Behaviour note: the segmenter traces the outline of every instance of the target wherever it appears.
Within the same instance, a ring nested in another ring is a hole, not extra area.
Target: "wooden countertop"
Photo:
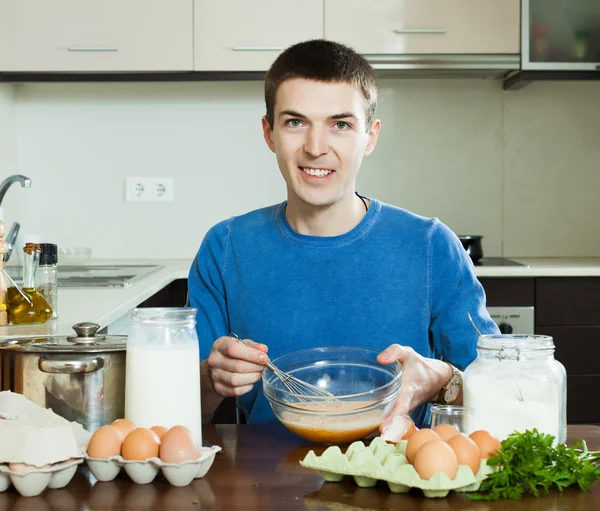
[[[80,468],[68,487],[58,490],[47,490],[38,497],[22,498],[13,487],[0,494],[0,510],[27,511],[63,511],[120,509],[127,510],[236,510],[283,511],[306,510],[310,511],[411,510],[434,510],[463,509],[473,511],[510,509],[512,510],[600,509],[600,484],[596,484],[589,493],[571,490],[539,498],[527,498],[520,501],[469,502],[464,495],[452,495],[443,499],[426,499],[417,491],[406,494],[393,494],[383,485],[368,489],[358,488],[351,479],[338,483],[325,483],[317,472],[302,468],[298,462],[311,449],[321,452],[323,448],[308,444],[286,430],[283,426],[233,425],[210,425],[204,427],[204,439],[223,447],[207,475],[185,487],[172,487],[161,476],[148,485],[137,485],[131,482],[123,471],[112,482],[97,482],[86,468]],[[577,426],[568,427],[568,442],[584,438],[591,450],[600,450],[600,426]]]

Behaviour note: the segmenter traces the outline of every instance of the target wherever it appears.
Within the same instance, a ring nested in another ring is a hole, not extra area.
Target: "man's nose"
[[[305,152],[313,157],[317,157],[327,153],[329,149],[328,135],[327,130],[314,126],[307,130],[304,148]]]

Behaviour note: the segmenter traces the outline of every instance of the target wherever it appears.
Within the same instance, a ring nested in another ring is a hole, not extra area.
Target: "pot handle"
[[[104,364],[104,360],[99,357],[87,360],[58,360],[48,359],[40,357],[38,364],[39,369],[43,372],[47,373],[68,374],[89,373],[97,371],[103,368]]]

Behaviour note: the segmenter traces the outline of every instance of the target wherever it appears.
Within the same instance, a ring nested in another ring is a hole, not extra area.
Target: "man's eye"
[[[287,124],[292,127],[297,127],[301,125],[301,121],[297,119],[291,119],[287,121]]]
[[[341,121],[339,121],[335,123],[335,127],[340,130],[345,130],[349,128],[350,126],[347,122]]]

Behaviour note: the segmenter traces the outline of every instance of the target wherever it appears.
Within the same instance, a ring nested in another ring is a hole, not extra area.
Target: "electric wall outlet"
[[[126,201],[149,202],[172,202],[174,199],[174,178],[138,177],[128,177],[126,180]]]

